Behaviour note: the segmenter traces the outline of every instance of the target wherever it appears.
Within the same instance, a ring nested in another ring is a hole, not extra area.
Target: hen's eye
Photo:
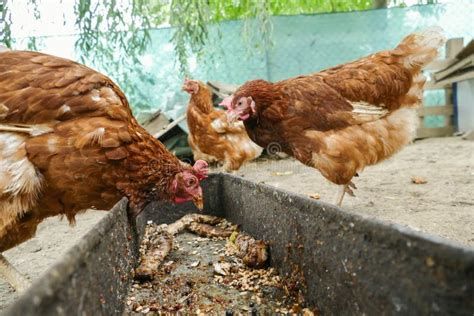
[[[242,105],[242,101],[239,101],[238,104],[240,107]]]
[[[188,183],[188,186],[192,186],[195,185],[196,182],[194,178],[192,179],[190,179]]]

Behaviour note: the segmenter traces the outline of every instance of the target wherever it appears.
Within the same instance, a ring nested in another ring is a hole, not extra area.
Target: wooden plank
[[[444,106],[425,106],[418,109],[418,115],[422,117],[426,116],[437,115],[443,115],[448,116],[453,115],[454,110],[453,109],[453,105],[446,105]]]
[[[462,38],[452,38],[447,41],[445,46],[446,48],[446,58],[453,58],[463,49],[464,45],[464,39]]]
[[[451,89],[445,89],[445,103],[447,106],[451,106],[453,109],[453,113],[454,115],[454,110],[453,101],[454,103],[453,96],[453,90]],[[449,122],[453,122],[453,118],[451,117],[449,121]]]
[[[171,120],[168,119],[164,113],[159,113],[161,114],[149,120],[145,123],[143,123],[143,127],[151,134],[153,135],[161,131],[167,127]]]
[[[474,40],[471,40],[468,45],[465,46],[456,56],[457,59],[462,59],[472,54],[474,54]]]
[[[425,70],[438,71],[446,69],[448,67],[453,64],[458,60],[454,58],[451,58],[447,59],[442,59],[436,60],[430,63],[422,69]]]
[[[419,121],[418,129],[426,128],[425,127],[425,125],[424,118],[420,116],[418,117]]]
[[[154,137],[158,139],[170,130],[181,122],[186,118],[186,114],[183,114],[183,115],[179,117],[168,125],[169,126],[164,127],[163,130],[155,134],[154,133]]]
[[[427,90],[435,90],[444,89],[448,89],[452,88],[451,85],[452,84],[444,83],[436,83],[432,81],[427,81],[424,86],[424,89]]]
[[[213,82],[208,81],[207,84],[211,89],[213,93],[215,93],[218,97],[223,98],[224,98],[231,95],[232,94],[237,90],[239,86],[237,85],[224,83],[217,81],[211,81]]]
[[[419,139],[424,138],[437,137],[452,136],[454,132],[454,127],[452,126],[444,126],[446,127],[436,128],[420,128],[417,130],[416,137],[414,138]]]
[[[474,64],[474,55],[469,56],[465,58],[466,59],[461,60],[444,70],[436,72],[433,76],[434,79],[438,82],[447,77],[450,75],[462,70],[464,68],[468,68],[473,66]]]
[[[444,79],[438,82],[436,85],[442,85],[440,86],[446,85],[450,85],[455,82],[458,82],[471,79],[474,79],[474,69],[468,72],[464,73]]]

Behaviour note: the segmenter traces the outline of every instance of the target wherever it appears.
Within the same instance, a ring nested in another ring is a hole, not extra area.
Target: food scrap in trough
[[[237,226],[223,219],[199,214],[191,214],[170,225],[161,225],[151,224],[147,225],[140,251],[141,261],[136,271],[135,278],[127,298],[124,314],[155,314],[170,313],[236,315],[278,314],[297,313],[303,315],[314,315],[311,311],[304,306],[299,297],[293,297],[287,290],[285,280],[280,277],[275,269],[268,266],[268,245],[263,241],[257,240],[246,234],[238,231]]]

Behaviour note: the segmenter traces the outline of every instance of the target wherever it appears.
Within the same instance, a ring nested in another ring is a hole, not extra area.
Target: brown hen
[[[409,35],[394,49],[377,53],[361,59],[316,73],[272,83],[262,80],[249,81],[239,88],[232,97],[222,102],[227,106],[230,120],[238,119],[242,120],[251,139],[261,146],[270,146],[277,147],[306,165],[316,168],[330,181],[341,186],[335,203],[340,205],[345,192],[351,194],[355,187],[350,180],[368,165],[373,165],[391,156],[412,140],[419,120],[416,113],[416,109],[422,101],[425,78],[422,74],[422,68],[436,57],[438,48],[446,41],[440,28],[431,28],[422,32]]]
[[[46,217],[64,214],[72,224],[76,214],[90,208],[108,210],[124,196],[128,197],[131,215],[137,215],[151,200],[167,200],[179,203],[191,200],[202,209],[202,192],[199,182],[207,176],[207,163],[199,160],[194,167],[182,163],[159,142],[146,132],[133,117],[125,95],[109,78],[89,68],[69,60],[35,52],[17,51],[0,52],[0,252],[4,251],[32,237],[35,233],[38,224]],[[0,270],[8,282],[18,289],[24,289],[27,283],[0,253]]]
[[[199,81],[186,79],[183,85],[183,90],[189,93],[191,96],[187,111],[187,120],[189,131],[188,141],[193,151],[195,160],[200,159],[210,162],[217,161],[223,163],[223,167],[225,171],[233,171],[237,170],[246,162],[254,159],[261,155],[262,149],[248,137],[243,124],[228,124],[225,111],[216,109],[213,107],[211,91],[205,84]]]

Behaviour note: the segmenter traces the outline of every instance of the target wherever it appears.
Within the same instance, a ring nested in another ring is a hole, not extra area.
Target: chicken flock
[[[64,215],[72,224],[76,214],[91,208],[108,210],[124,196],[128,198],[130,216],[137,216],[148,203],[154,200],[165,200],[177,203],[192,201],[199,208],[203,207],[201,181],[207,177],[209,161],[222,163],[225,171],[234,171],[261,154],[263,148],[276,143],[282,151],[303,163],[320,171],[323,176],[340,187],[335,203],[340,205],[345,193],[352,194],[355,186],[352,181],[366,166],[375,164],[391,156],[412,140],[418,121],[415,109],[421,104],[424,82],[423,67],[434,59],[445,40],[440,28],[432,28],[408,36],[394,49],[377,53],[352,62],[309,75],[304,75],[274,83],[262,80],[248,81],[222,102],[228,112],[214,108],[210,89],[200,81],[186,79],[182,87],[190,96],[187,117],[190,144],[196,161],[194,167],[182,162],[138,124],[132,114],[124,93],[107,77],[89,68],[69,60],[36,52],[18,51],[0,51],[0,253],[33,237],[39,223],[46,217]],[[16,290],[24,290],[29,282],[0,254],[0,273]]]

